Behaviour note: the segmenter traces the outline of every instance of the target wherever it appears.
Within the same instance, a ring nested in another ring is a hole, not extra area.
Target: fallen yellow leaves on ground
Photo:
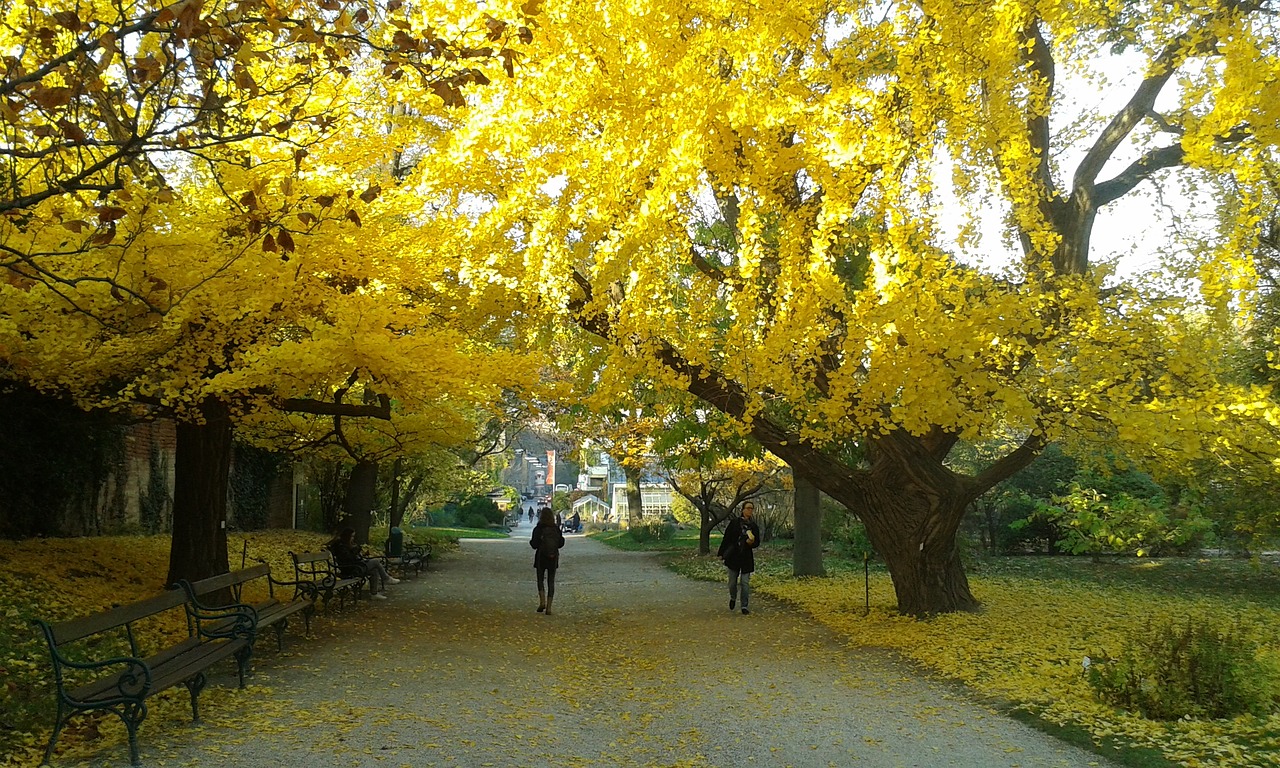
[[[169,536],[111,536],[13,541],[0,541],[0,686],[6,703],[0,736],[0,766],[38,765],[52,725],[55,699],[47,648],[31,619],[57,623],[149,597],[161,591],[168,564],[170,541]],[[228,534],[228,545],[233,568],[268,561],[277,579],[293,579],[293,568],[287,552],[313,550],[327,541],[325,535],[300,531],[283,530]],[[75,755],[79,743],[101,748],[99,737],[124,740],[124,730],[116,717],[73,719],[60,743],[63,754]],[[154,650],[187,637],[183,612],[171,610],[151,621],[138,622],[134,627],[143,648]],[[154,719],[170,709],[182,711],[189,706],[185,690],[168,691],[148,702]],[[257,583],[243,597],[250,602],[265,597],[266,583]]]
[[[1096,742],[1109,741],[1154,749],[1180,765],[1251,768],[1280,765],[1280,714],[1264,718],[1245,716],[1227,720],[1156,722],[1117,709],[1099,701],[1084,678],[1084,657],[1118,650],[1124,636],[1153,622],[1201,617],[1211,620],[1238,621],[1251,628],[1264,650],[1280,652],[1280,611],[1243,600],[1140,590],[1131,585],[1108,586],[1005,576],[975,576],[970,583],[984,605],[983,612],[950,614],[920,621],[896,615],[891,582],[883,572],[871,575],[871,608],[864,617],[862,575],[843,574],[829,578],[782,578],[762,573],[755,586],[759,591],[798,606],[857,646],[888,648],[1011,708],[1025,710],[1053,724],[1084,728]]]

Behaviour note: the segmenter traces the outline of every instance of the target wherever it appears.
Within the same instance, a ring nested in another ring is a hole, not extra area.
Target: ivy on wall
[[[111,481],[124,461],[124,434],[119,421],[110,414],[87,413],[69,402],[26,388],[10,387],[0,390],[0,522],[0,535],[10,538],[111,533],[125,526],[123,488]]]

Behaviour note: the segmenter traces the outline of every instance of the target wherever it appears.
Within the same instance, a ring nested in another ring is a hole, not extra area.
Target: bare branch
[[[1096,206],[1100,207],[1121,198],[1157,171],[1181,165],[1184,155],[1181,145],[1172,145],[1149,151],[1119,174],[1110,180],[1098,184],[1094,189],[1093,200]]]
[[[1046,445],[1043,435],[1033,432],[1016,449],[995,462],[973,478],[974,496],[983,493],[1027,466],[1039,455]]]

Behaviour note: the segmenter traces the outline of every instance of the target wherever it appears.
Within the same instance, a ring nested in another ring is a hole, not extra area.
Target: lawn
[[[629,531],[622,530],[602,531],[588,534],[589,537],[607,544],[615,548],[627,551],[649,551],[696,552],[700,533],[695,529],[676,529],[672,537],[667,539],[652,539],[640,541],[630,535]],[[713,547],[718,545],[718,536],[713,536]]]
[[[425,532],[432,537],[444,537],[455,541],[462,538],[485,539],[495,539],[510,538],[510,533],[497,529],[484,529],[453,527],[441,527],[419,528],[412,528],[413,533]]]

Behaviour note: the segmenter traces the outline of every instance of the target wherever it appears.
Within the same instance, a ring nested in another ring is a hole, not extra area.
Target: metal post
[[[864,599],[865,603],[864,608],[864,616],[869,615],[869,551],[864,551]]]

